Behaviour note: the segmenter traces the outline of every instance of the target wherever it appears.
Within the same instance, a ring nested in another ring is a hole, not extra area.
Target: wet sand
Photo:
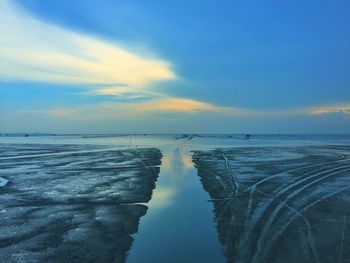
[[[9,145],[3,145],[0,160],[0,175],[5,177],[9,181],[6,187],[0,188],[0,252],[1,262],[124,262],[133,241],[132,234],[137,232],[139,220],[147,211],[146,203],[150,200],[158,176],[161,157],[160,151],[156,149],[111,150],[105,147],[57,145]]]
[[[350,147],[334,146],[324,146],[302,147],[270,147],[223,149],[218,149],[211,151],[198,151],[194,153],[193,160],[198,170],[198,174],[206,191],[210,194],[216,216],[217,230],[229,262],[347,262],[350,258],[350,230],[348,222],[350,214]]]

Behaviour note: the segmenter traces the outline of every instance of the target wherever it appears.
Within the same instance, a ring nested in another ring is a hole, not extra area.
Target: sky
[[[147,1],[125,0],[62,0],[58,1],[34,0],[0,0],[0,132],[101,133],[350,133],[350,2],[345,0],[279,1],[275,0],[221,1],[151,0]]]

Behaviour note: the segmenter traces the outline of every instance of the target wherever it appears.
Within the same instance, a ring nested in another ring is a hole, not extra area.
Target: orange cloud
[[[309,112],[312,115],[321,115],[325,114],[338,113],[346,115],[350,115],[350,106],[348,105],[340,105],[336,106],[327,106],[310,109]]]
[[[153,111],[158,112],[156,111],[163,112],[189,112],[212,111],[216,111],[216,107],[212,104],[202,102],[195,100],[190,99],[174,98],[164,98],[141,103],[135,105],[135,111],[141,111],[148,112]]]
[[[186,114],[209,113],[224,115],[228,117],[249,117],[260,118],[301,116],[312,115],[321,115],[325,114],[338,113],[350,116],[350,106],[328,106],[313,108],[300,108],[285,110],[256,110],[233,107],[224,107],[213,104],[191,99],[181,98],[169,98],[158,98],[140,102],[130,102],[106,103],[80,106],[69,108],[62,108],[44,109],[19,111],[20,114],[42,114],[54,117],[73,119],[98,119],[131,118],[137,118],[160,113],[181,113]],[[122,88],[107,88],[100,93],[102,94],[123,94],[129,90]]]
[[[221,107],[214,104],[204,102],[196,100],[183,98],[157,98],[159,99],[154,99],[143,102],[128,103],[120,104],[108,103],[101,105],[101,109],[105,111],[123,113],[128,116],[133,115],[137,115],[149,113],[165,113],[174,112],[193,113],[208,112],[221,113],[234,116],[246,116],[253,115],[255,112],[244,109],[231,107]]]
[[[156,99],[152,99],[142,102],[130,102],[108,103],[81,106],[70,108],[59,108],[39,110],[30,110],[18,112],[24,114],[45,114],[50,116],[77,119],[111,119],[117,117],[137,117],[149,114],[166,113],[177,113],[192,114],[204,112],[208,112],[237,117],[244,116],[256,116],[257,112],[244,109],[232,107],[221,107],[214,104],[204,102],[196,100],[181,98],[158,98]],[[103,93],[107,93],[114,92],[114,88],[110,91],[104,90]],[[124,92],[122,89],[120,93]]]

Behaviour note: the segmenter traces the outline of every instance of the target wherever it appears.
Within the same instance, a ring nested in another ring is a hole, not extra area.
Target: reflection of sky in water
[[[168,145],[162,149],[163,155],[163,160],[160,175],[150,203],[148,213],[141,220],[138,233],[134,236],[135,240],[129,255],[127,262],[225,262],[226,260],[222,254],[216,231],[213,222],[212,206],[207,202],[209,196],[204,192],[194,169],[190,153],[180,142],[175,142],[172,146]]]
[[[152,209],[161,208],[170,205],[174,198],[174,195],[180,190],[176,188],[181,186],[181,184],[185,182],[185,178],[189,174],[191,169],[193,169],[192,158],[190,154],[191,153],[183,154],[180,152],[179,148],[175,148],[174,150],[168,151],[166,155],[163,156],[162,161],[161,172],[165,173],[169,180],[167,180],[165,184],[160,178],[158,181],[156,190],[153,192],[152,199],[149,203]]]

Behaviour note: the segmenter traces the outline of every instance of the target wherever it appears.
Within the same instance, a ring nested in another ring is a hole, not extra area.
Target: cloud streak
[[[103,118],[107,119],[120,118],[124,119],[142,118],[148,116],[156,116],[162,114],[215,114],[228,117],[237,118],[245,117],[246,118],[266,118],[277,117],[281,118],[297,116],[321,116],[327,114],[341,114],[346,116],[350,116],[350,106],[328,106],[309,108],[282,109],[268,110],[248,109],[236,107],[224,107],[213,104],[191,99],[181,98],[155,98],[144,101],[139,101],[133,102],[129,101],[120,103],[112,103],[112,102],[68,108],[43,109],[23,111],[17,113],[24,114],[38,114],[61,118],[80,119],[99,119]]]
[[[169,114],[191,114],[191,115],[204,113],[219,114],[235,117],[248,116],[252,116],[256,114],[256,112],[240,108],[230,107],[223,107],[213,104],[191,99],[173,97],[169,98],[165,97],[166,98],[156,98],[138,102],[110,103],[104,103],[97,106],[96,111],[102,113],[97,115],[112,116],[116,116],[128,118],[138,118],[142,116],[151,116],[155,117],[160,115]]]
[[[314,108],[310,109],[309,112],[312,115],[318,115],[335,114],[339,114],[343,115],[348,116],[350,117],[350,105],[336,105],[334,106],[326,106]]]
[[[191,99],[183,98],[154,98],[143,101],[130,101],[115,103],[112,102],[66,108],[40,109],[20,111],[19,114],[28,114],[45,115],[58,118],[71,119],[137,119],[151,116],[154,117],[162,115],[175,114],[217,114],[232,117],[251,117],[261,115],[262,112],[233,107],[223,107],[213,104]]]
[[[176,74],[172,71],[170,62],[149,57],[145,54],[137,54],[123,48],[122,46],[79,33],[54,25],[43,22],[29,15],[19,7],[9,0],[0,0],[0,80],[17,80],[80,85],[90,84],[95,85],[105,85],[122,84],[128,86],[136,86],[147,85],[156,81],[176,80]]]

